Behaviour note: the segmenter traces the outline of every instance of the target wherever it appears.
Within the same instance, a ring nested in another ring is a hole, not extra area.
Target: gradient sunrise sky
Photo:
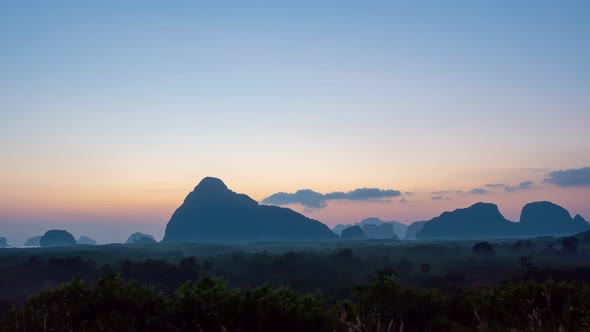
[[[286,1],[15,1],[0,1],[0,234],[14,243],[56,227],[105,242],[122,241],[133,231],[144,231],[161,239],[166,222],[190,190],[205,176],[221,177],[230,188],[260,201],[278,192],[292,193],[307,188],[322,194],[366,188],[401,191],[399,196],[348,200],[329,200],[320,208],[294,203],[286,205],[329,225],[354,222],[370,216],[406,222],[431,218],[443,212],[481,201],[497,203],[507,218],[516,221],[525,202],[549,199],[590,220],[590,146],[590,1]]]

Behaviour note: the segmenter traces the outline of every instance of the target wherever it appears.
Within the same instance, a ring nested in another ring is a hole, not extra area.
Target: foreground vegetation
[[[0,250],[0,318],[2,331],[331,331],[365,331],[518,330],[590,330],[590,253],[585,242],[570,238],[500,241],[490,243],[454,242],[445,243],[337,242],[329,244],[263,244],[243,246],[184,245],[166,246],[108,246],[55,249]]]
[[[15,308],[7,319],[2,322],[2,331],[393,331],[496,330],[570,331],[590,329],[590,287],[586,284],[548,281],[543,283],[532,281],[504,284],[452,294],[444,294],[438,291],[405,289],[399,286],[391,270],[381,270],[367,286],[355,288],[348,301],[336,301],[318,294],[302,294],[283,288],[260,287],[255,289],[231,289],[220,278],[204,277],[197,281],[184,283],[170,298],[134,281],[125,281],[117,274],[108,274],[95,285],[88,287],[78,278],[56,289],[44,292],[34,297],[23,307]]]

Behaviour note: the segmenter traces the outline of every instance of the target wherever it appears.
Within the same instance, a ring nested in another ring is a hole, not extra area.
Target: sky
[[[0,234],[15,243],[57,227],[104,242],[123,241],[132,231],[143,231],[161,239],[167,221],[184,198],[205,175],[222,178],[230,188],[262,202],[277,193],[287,193],[288,201],[274,201],[332,226],[373,217],[410,223],[480,201],[495,202],[506,217],[517,222],[522,205],[533,200],[550,200],[590,220],[590,19],[589,1],[302,1],[25,1],[0,1]],[[318,194],[347,193],[366,187],[387,193],[302,203],[291,194],[306,188]]]

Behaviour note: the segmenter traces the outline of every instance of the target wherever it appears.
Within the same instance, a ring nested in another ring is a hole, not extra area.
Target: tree
[[[521,256],[519,259],[521,269],[525,270],[526,271],[530,270],[533,266],[534,268],[534,264],[532,260],[532,256],[528,255],[526,256]]]
[[[495,252],[494,247],[488,242],[477,242],[472,248],[473,253],[477,254],[486,255],[493,255]]]
[[[577,253],[578,249],[578,244],[579,242],[577,238],[573,237],[569,236],[571,237],[567,237],[563,238],[562,243],[562,251],[566,253]]]

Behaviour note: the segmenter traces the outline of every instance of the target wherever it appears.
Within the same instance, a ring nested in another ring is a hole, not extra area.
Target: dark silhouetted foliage
[[[493,255],[495,252],[493,245],[488,242],[479,242],[475,244],[474,245],[472,249],[473,253],[477,254],[486,255]]]

